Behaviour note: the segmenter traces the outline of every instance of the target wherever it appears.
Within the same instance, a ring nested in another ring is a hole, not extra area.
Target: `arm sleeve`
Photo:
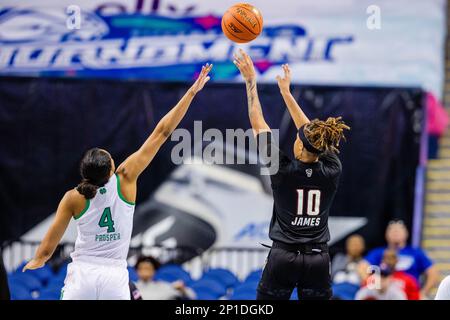
[[[338,157],[335,153],[330,152],[326,152],[319,156],[319,159],[323,162],[323,167],[324,175],[328,177],[338,177],[341,173],[342,169],[342,165]]]

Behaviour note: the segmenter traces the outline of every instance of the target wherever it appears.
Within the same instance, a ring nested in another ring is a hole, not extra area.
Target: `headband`
[[[304,131],[305,125],[304,125],[298,129],[298,136],[299,138],[302,142],[305,149],[310,152],[316,154],[320,154],[323,152],[313,146],[306,137],[304,133]]]

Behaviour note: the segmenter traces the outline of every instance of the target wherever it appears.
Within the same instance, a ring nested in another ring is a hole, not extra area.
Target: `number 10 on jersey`
[[[320,212],[320,206],[321,190],[311,190],[297,189],[298,200],[297,205],[297,215],[303,215],[305,207],[305,195],[306,197],[306,214],[309,216],[317,216]]]

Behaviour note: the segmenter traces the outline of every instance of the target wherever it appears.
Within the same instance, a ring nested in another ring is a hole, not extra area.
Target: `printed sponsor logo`
[[[221,29],[221,18],[213,15],[171,17],[152,14],[128,13],[120,12],[105,14],[106,10],[89,11],[81,10],[80,28],[68,28],[65,21],[70,18],[64,8],[31,8],[11,8],[0,11],[0,73],[30,73],[42,75],[156,78],[163,80],[189,80],[196,76],[195,72],[206,60],[216,65],[212,76],[216,80],[234,79],[239,73],[232,62],[232,57],[236,45],[224,36]],[[255,66],[261,74],[273,67],[288,62],[310,61],[315,62],[320,61],[335,62],[333,51],[335,47],[351,45],[355,40],[351,34],[336,36],[310,36],[304,26],[297,24],[287,25],[267,25],[257,39],[246,45],[255,62]]]

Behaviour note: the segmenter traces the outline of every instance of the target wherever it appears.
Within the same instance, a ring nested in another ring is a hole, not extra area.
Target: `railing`
[[[184,268],[195,278],[199,278],[206,269],[213,268],[225,268],[230,270],[241,279],[245,278],[249,272],[263,267],[268,251],[266,248],[248,248],[214,247],[205,251],[198,248],[186,247],[181,247],[171,248],[160,246],[139,246],[130,248],[128,262],[132,266],[134,265],[138,256],[142,254],[151,255],[159,259],[163,263],[173,263],[182,264]],[[2,246],[2,253],[6,269],[10,272],[14,270],[23,262],[32,258],[40,242],[18,240],[5,243]],[[60,243],[51,260],[55,261],[68,259],[70,254],[74,248],[74,243]]]

